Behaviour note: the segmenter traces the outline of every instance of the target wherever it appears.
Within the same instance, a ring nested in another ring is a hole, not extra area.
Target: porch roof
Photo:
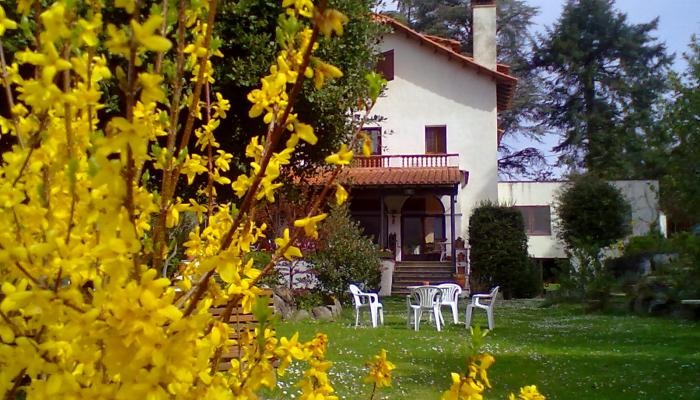
[[[381,168],[346,168],[340,178],[344,182],[348,183],[354,186],[407,186],[428,185],[433,186],[455,185],[461,182],[461,174],[459,168],[455,167],[385,167]]]

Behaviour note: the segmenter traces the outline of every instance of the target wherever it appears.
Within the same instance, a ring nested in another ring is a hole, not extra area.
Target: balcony
[[[410,155],[374,155],[367,157],[355,157],[352,166],[358,168],[388,168],[392,167],[403,168],[428,168],[451,167],[459,167],[459,159],[458,154],[412,154]]]

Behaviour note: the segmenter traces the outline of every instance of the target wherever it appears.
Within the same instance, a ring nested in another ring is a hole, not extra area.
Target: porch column
[[[379,244],[382,250],[387,247],[386,238],[386,234],[385,217],[385,213],[384,196],[381,192],[379,197],[380,205],[380,233]]]
[[[456,241],[455,232],[455,214],[454,210],[455,206],[455,195],[450,193],[450,220],[451,238],[451,242],[450,246],[451,250],[451,258],[453,266],[456,268],[456,258],[455,239]]]

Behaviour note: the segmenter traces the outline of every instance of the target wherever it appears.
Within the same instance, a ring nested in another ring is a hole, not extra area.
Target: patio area
[[[543,308],[541,300],[498,301],[495,311],[496,329],[488,335],[485,349],[496,357],[496,363],[488,370],[493,389],[485,393],[487,399],[506,399],[508,393],[524,385],[535,384],[548,399],[700,399],[700,327],[697,322],[610,314],[586,314],[579,306],[559,305]],[[290,335],[298,331],[302,339],[310,339],[315,332],[325,332],[329,337],[328,359],[335,363],[329,374],[340,399],[369,399],[370,386],[362,383],[365,362],[382,348],[388,350],[388,359],[396,364],[392,387],[379,392],[375,399],[439,399],[442,392],[449,388],[451,373],[466,369],[467,335],[464,324],[452,325],[447,308],[442,311],[448,323],[441,332],[424,322],[418,332],[406,326],[406,303],[403,297],[383,298],[385,325],[373,329],[365,313],[363,326],[354,329],[354,310],[346,306],[341,320],[336,322],[321,322],[311,321],[279,323],[277,330],[280,335]],[[269,398],[286,399],[297,390],[294,386],[301,372],[299,367],[292,365],[276,393],[270,394]],[[485,312],[475,313],[473,323],[486,327]],[[464,321],[465,303],[460,303],[460,321]]]

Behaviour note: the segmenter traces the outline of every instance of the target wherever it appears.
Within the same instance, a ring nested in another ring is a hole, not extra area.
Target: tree
[[[630,205],[619,190],[607,182],[591,174],[571,177],[571,182],[565,186],[557,193],[555,201],[558,220],[559,238],[571,249],[582,246],[593,247],[597,250],[606,247],[630,233],[630,225],[629,220],[631,211]]]
[[[604,267],[602,249],[625,237],[630,231],[631,227],[629,221],[631,210],[630,205],[619,190],[607,182],[591,174],[572,177],[570,183],[562,188],[555,198],[558,221],[559,238],[565,243],[569,259],[569,265],[565,267],[560,278],[562,282],[562,287],[568,295],[581,299],[596,300],[591,306],[597,308],[606,308],[610,297],[612,282],[611,273]]]
[[[561,153],[558,163],[575,168],[585,168],[590,172],[609,179],[636,177],[642,169],[643,136],[649,131],[657,117],[657,104],[665,88],[667,70],[671,60],[666,54],[664,44],[658,43],[652,35],[658,24],[658,19],[642,24],[629,24],[625,15],[613,9],[614,0],[569,0],[564,7],[561,18],[539,38],[534,51],[533,65],[543,71],[547,87],[547,94],[541,114],[544,126],[560,133],[563,139],[554,150]]]
[[[539,13],[538,8],[529,5],[523,0],[499,0],[497,4],[497,29],[498,62],[510,66],[510,73],[519,79],[511,107],[499,114],[499,129],[503,130],[503,139],[500,144],[499,173],[509,176],[527,176],[537,179],[547,179],[548,166],[541,152],[533,147],[518,149],[506,144],[508,137],[524,137],[538,141],[542,134],[542,128],[532,123],[538,115],[538,105],[544,96],[540,77],[531,66],[531,46],[532,38],[529,31],[533,23],[532,19]],[[472,54],[472,25],[471,0],[403,0],[398,2],[398,17],[419,32],[457,40],[461,43],[461,51],[466,54]]]
[[[662,209],[668,214],[669,220],[677,230],[686,229],[700,222],[700,39],[694,35],[690,43],[690,52],[684,55],[689,67],[681,76],[671,73],[672,94],[665,103],[663,117],[658,126],[646,140],[647,153],[645,158],[648,162],[645,166],[649,175],[660,179],[660,196]]]
[[[371,9],[375,0],[347,0],[342,1],[331,1],[330,5],[347,15],[350,20],[344,29],[344,35],[336,40],[318,39],[322,45],[317,52],[319,57],[336,66],[342,71],[343,77],[323,86],[320,90],[315,90],[313,82],[308,82],[303,86],[301,95],[295,109],[300,118],[323,132],[314,146],[302,143],[289,164],[296,176],[314,172],[313,166],[321,165],[329,151],[348,141],[353,131],[351,119],[347,118],[348,112],[358,108],[357,99],[361,97],[366,89],[365,74],[375,58],[374,47],[383,28],[371,20]],[[228,55],[214,64],[217,81],[215,88],[235,104],[248,104],[247,95],[251,89],[259,85],[259,77],[265,74],[268,66],[265,61],[274,56],[274,44],[279,14],[284,12],[279,0],[252,0],[239,2],[223,2],[216,32],[221,41],[220,50]],[[265,125],[259,120],[249,119],[247,107],[234,107],[220,128],[230,133],[222,141],[222,147],[230,149],[243,149],[252,136],[265,132]]]

